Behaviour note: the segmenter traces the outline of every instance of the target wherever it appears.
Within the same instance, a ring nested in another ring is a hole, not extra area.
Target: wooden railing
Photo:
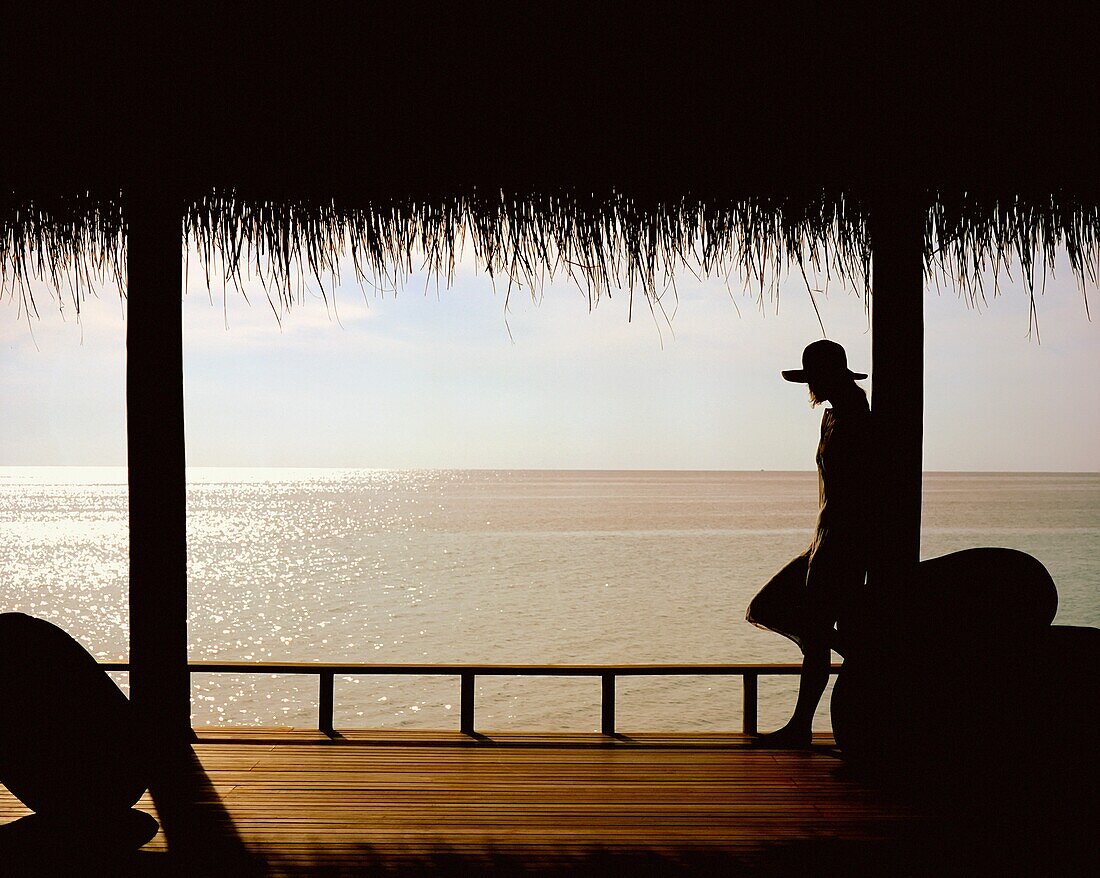
[[[466,734],[475,735],[475,681],[478,676],[518,676],[601,677],[601,733],[615,735],[616,679],[622,676],[741,676],[743,683],[742,729],[747,734],[757,733],[758,680],[760,676],[792,676],[800,674],[801,664],[627,664],[621,665],[557,664],[547,665],[513,664],[474,665],[462,664],[378,664],[366,663],[193,661],[188,663],[191,673],[271,674],[316,675],[319,679],[319,706],[318,729],[326,734],[333,735],[334,682],[337,676],[375,675],[454,676],[460,678],[460,731]],[[129,671],[129,662],[105,661],[99,663],[106,671]],[[841,665],[833,664],[830,672],[836,674]]]

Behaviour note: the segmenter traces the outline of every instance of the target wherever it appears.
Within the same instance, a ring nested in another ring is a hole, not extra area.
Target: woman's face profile
[[[815,404],[826,402],[829,397],[828,387],[819,380],[811,379],[807,381],[811,401]]]

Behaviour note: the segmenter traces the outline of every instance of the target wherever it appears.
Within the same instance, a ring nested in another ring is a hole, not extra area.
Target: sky
[[[312,467],[813,470],[820,411],[810,409],[805,387],[782,381],[779,370],[799,367],[802,347],[822,335],[804,282],[797,272],[780,286],[778,301],[743,290],[740,282],[677,277],[678,302],[667,323],[653,318],[642,299],[616,291],[591,309],[586,297],[568,280],[548,284],[536,303],[526,291],[512,291],[506,313],[504,290],[464,261],[449,288],[414,274],[400,291],[381,294],[347,280],[330,293],[336,312],[315,294],[277,320],[257,279],[245,282],[244,292],[207,290],[193,269],[185,300],[185,388],[188,465]],[[1100,392],[1100,320],[1089,322],[1082,295],[1062,255],[1038,305],[1041,344],[1028,335],[1028,299],[1022,281],[1002,278],[1000,293],[974,309],[950,286],[926,287],[925,470],[1100,471]],[[103,285],[77,321],[38,284],[39,317],[28,320],[15,301],[0,301],[0,465],[125,465],[125,309],[115,288]],[[852,369],[870,372],[870,333],[863,298],[835,285],[817,297],[827,336],[845,345]]]

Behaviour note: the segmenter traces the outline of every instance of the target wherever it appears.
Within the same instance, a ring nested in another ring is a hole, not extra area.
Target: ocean
[[[817,512],[815,472],[412,471],[194,468],[189,470],[189,635],[191,659],[416,663],[684,663],[799,662],[800,654],[790,641],[744,622],[745,605],[771,574],[808,545]],[[22,611],[58,623],[101,659],[125,659],[127,652],[127,507],[124,469],[1,467],[0,472],[0,611]],[[1059,588],[1058,624],[1100,625],[1100,474],[926,473],[921,555],[929,557],[972,546],[1007,546],[1032,553],[1048,566]],[[739,730],[742,721],[739,678],[621,678],[618,683],[618,727],[622,730]],[[335,721],[338,728],[456,728],[459,710],[457,678],[403,676],[338,678]],[[599,679],[478,678],[478,728],[593,731],[599,725]],[[315,725],[316,677],[197,675],[193,679],[194,724]],[[781,726],[793,706],[796,680],[772,677],[760,680],[760,728]],[[829,728],[826,696],[816,719],[819,729]]]

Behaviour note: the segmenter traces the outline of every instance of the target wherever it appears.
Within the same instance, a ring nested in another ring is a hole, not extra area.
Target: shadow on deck
[[[103,864],[72,850],[66,856],[94,874],[190,875],[525,874],[631,875],[726,874],[738,869],[754,874],[962,874],[995,865],[1051,864],[1069,848],[1056,829],[1036,833],[1035,815],[1008,808],[993,815],[962,806],[945,810],[864,782],[848,773],[826,735],[809,752],[754,749],[740,734],[667,734],[619,735],[488,733],[475,738],[448,732],[345,732],[333,739],[307,730],[203,729],[193,747],[138,806],[160,818],[163,830],[131,860]],[[0,786],[0,821],[7,823],[28,812]]]

